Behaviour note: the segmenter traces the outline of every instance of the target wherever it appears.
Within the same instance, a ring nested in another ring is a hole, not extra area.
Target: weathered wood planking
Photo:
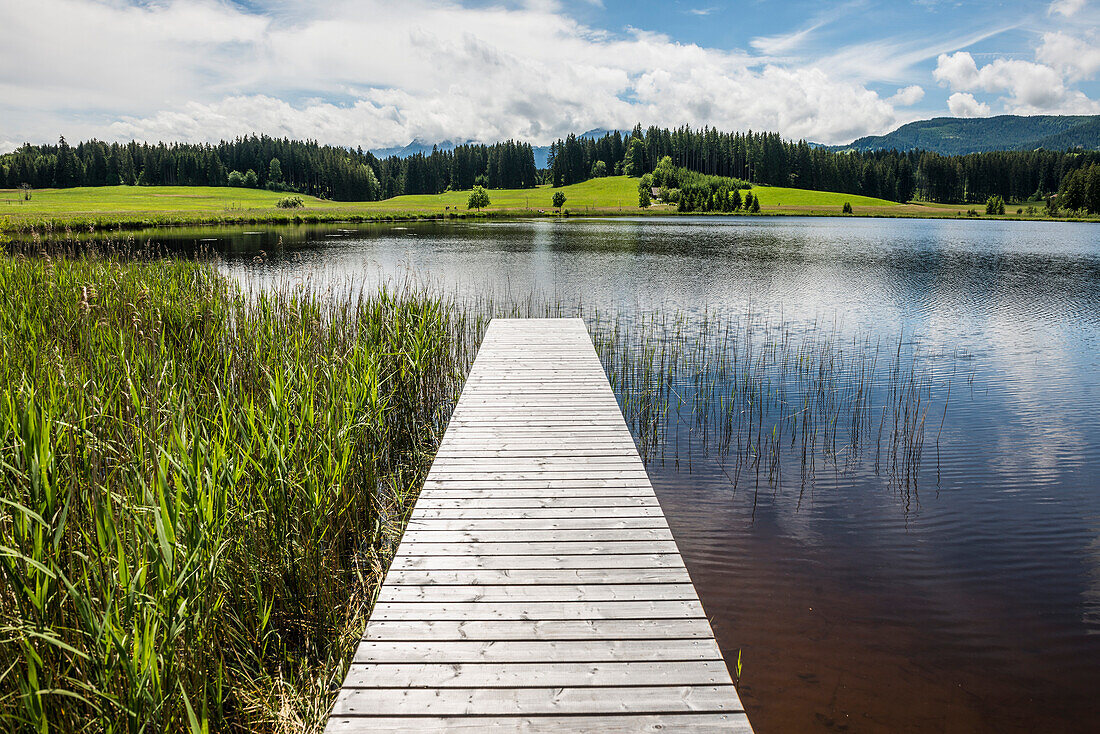
[[[687,571],[582,321],[575,319],[494,320],[490,325],[328,722],[328,733],[409,731],[534,732],[748,732],[752,731]]]

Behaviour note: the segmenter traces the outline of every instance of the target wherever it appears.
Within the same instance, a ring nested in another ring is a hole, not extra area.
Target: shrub
[[[1002,196],[996,195],[988,198],[986,202],[986,214],[993,215],[1005,215],[1005,206]]]
[[[302,208],[306,205],[301,196],[288,196],[280,199],[275,203],[275,207],[283,209],[291,209]]]
[[[846,201],[843,205],[842,209],[842,213],[847,214],[852,214],[853,210],[852,205]]]

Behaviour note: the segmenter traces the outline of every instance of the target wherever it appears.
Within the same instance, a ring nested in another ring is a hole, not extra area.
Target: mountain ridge
[[[1100,149],[1100,115],[1038,115],[1034,116],[1000,115],[986,118],[968,118],[940,117],[908,123],[884,135],[862,137],[847,145],[829,146],[830,150],[868,152],[879,150],[922,150],[948,155],[957,155],[1004,150],[1031,150],[1039,148],[1063,150],[1073,148]]]

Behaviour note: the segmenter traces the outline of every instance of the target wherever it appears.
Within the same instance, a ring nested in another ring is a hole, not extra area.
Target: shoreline
[[[6,227],[0,227],[12,235],[51,234],[81,230],[87,233],[131,232],[154,228],[231,226],[248,225],[359,224],[424,221],[475,221],[556,218],[562,219],[577,218],[614,219],[628,217],[717,217],[725,218],[790,217],[826,217],[868,219],[933,219],[955,221],[1018,221],[1100,223],[1100,216],[1059,216],[1009,214],[1001,215],[949,213],[942,210],[923,212],[858,212],[848,214],[826,210],[785,210],[772,207],[756,213],[740,212],[679,212],[671,208],[643,210],[598,209],[594,208],[567,210],[561,213],[535,209],[504,209],[479,211],[403,211],[362,213],[344,210],[301,213],[263,212],[235,215],[210,215],[183,213],[125,215],[63,215],[44,218],[8,219]]]

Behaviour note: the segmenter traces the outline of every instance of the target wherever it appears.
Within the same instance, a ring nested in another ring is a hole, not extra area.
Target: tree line
[[[395,156],[380,159],[371,153],[315,143],[251,135],[216,144],[110,143],[94,140],[71,145],[62,137],[56,145],[27,145],[0,157],[0,188],[65,188],[82,186],[145,185],[242,186],[300,193],[341,201],[375,200],[405,194],[435,194],[449,189],[464,190],[479,184],[487,188],[526,188],[536,186],[538,175],[531,145],[511,140],[493,145],[467,144],[448,151],[439,151],[402,158]]]
[[[596,140],[570,136],[551,145],[547,175],[556,187],[594,177],[596,169],[637,176],[652,172],[663,158],[670,157],[673,166],[713,176],[745,179],[751,183],[858,194],[902,202],[917,199],[939,202],[983,202],[994,195],[1010,200],[1040,199],[1058,190],[1062,178],[1072,171],[1100,162],[1100,151],[1006,151],[949,156],[921,151],[881,151],[867,152],[833,151],[801,141],[783,140],[778,133],[723,133],[714,128],[636,128],[626,136],[614,131]]]
[[[1056,212],[1058,209],[1083,210],[1091,214],[1100,214],[1100,163],[1093,163],[1086,167],[1079,168],[1067,174],[1062,180],[1057,197],[1048,202],[1048,207]]]
[[[664,157],[675,167],[706,175],[771,185],[859,194],[903,202],[913,199],[941,202],[983,202],[996,195],[1009,202],[1043,198],[1059,189],[1067,175],[1100,162],[1100,151],[1008,151],[949,156],[920,151],[837,152],[803,142],[785,141],[776,133],[723,133],[713,129],[638,127],[625,135],[617,131],[595,139],[571,135],[551,145],[546,171],[537,171],[532,145],[514,140],[492,145],[472,144],[405,157],[378,157],[368,151],[253,135],[215,144],[111,143],[93,140],[71,146],[63,138],[55,145],[28,145],[0,157],[0,188],[33,188],[118,185],[231,185],[278,190],[344,201],[377,200],[405,194],[434,194],[449,190],[529,188],[544,180],[558,187],[602,176],[625,174],[638,177],[653,171]]]

